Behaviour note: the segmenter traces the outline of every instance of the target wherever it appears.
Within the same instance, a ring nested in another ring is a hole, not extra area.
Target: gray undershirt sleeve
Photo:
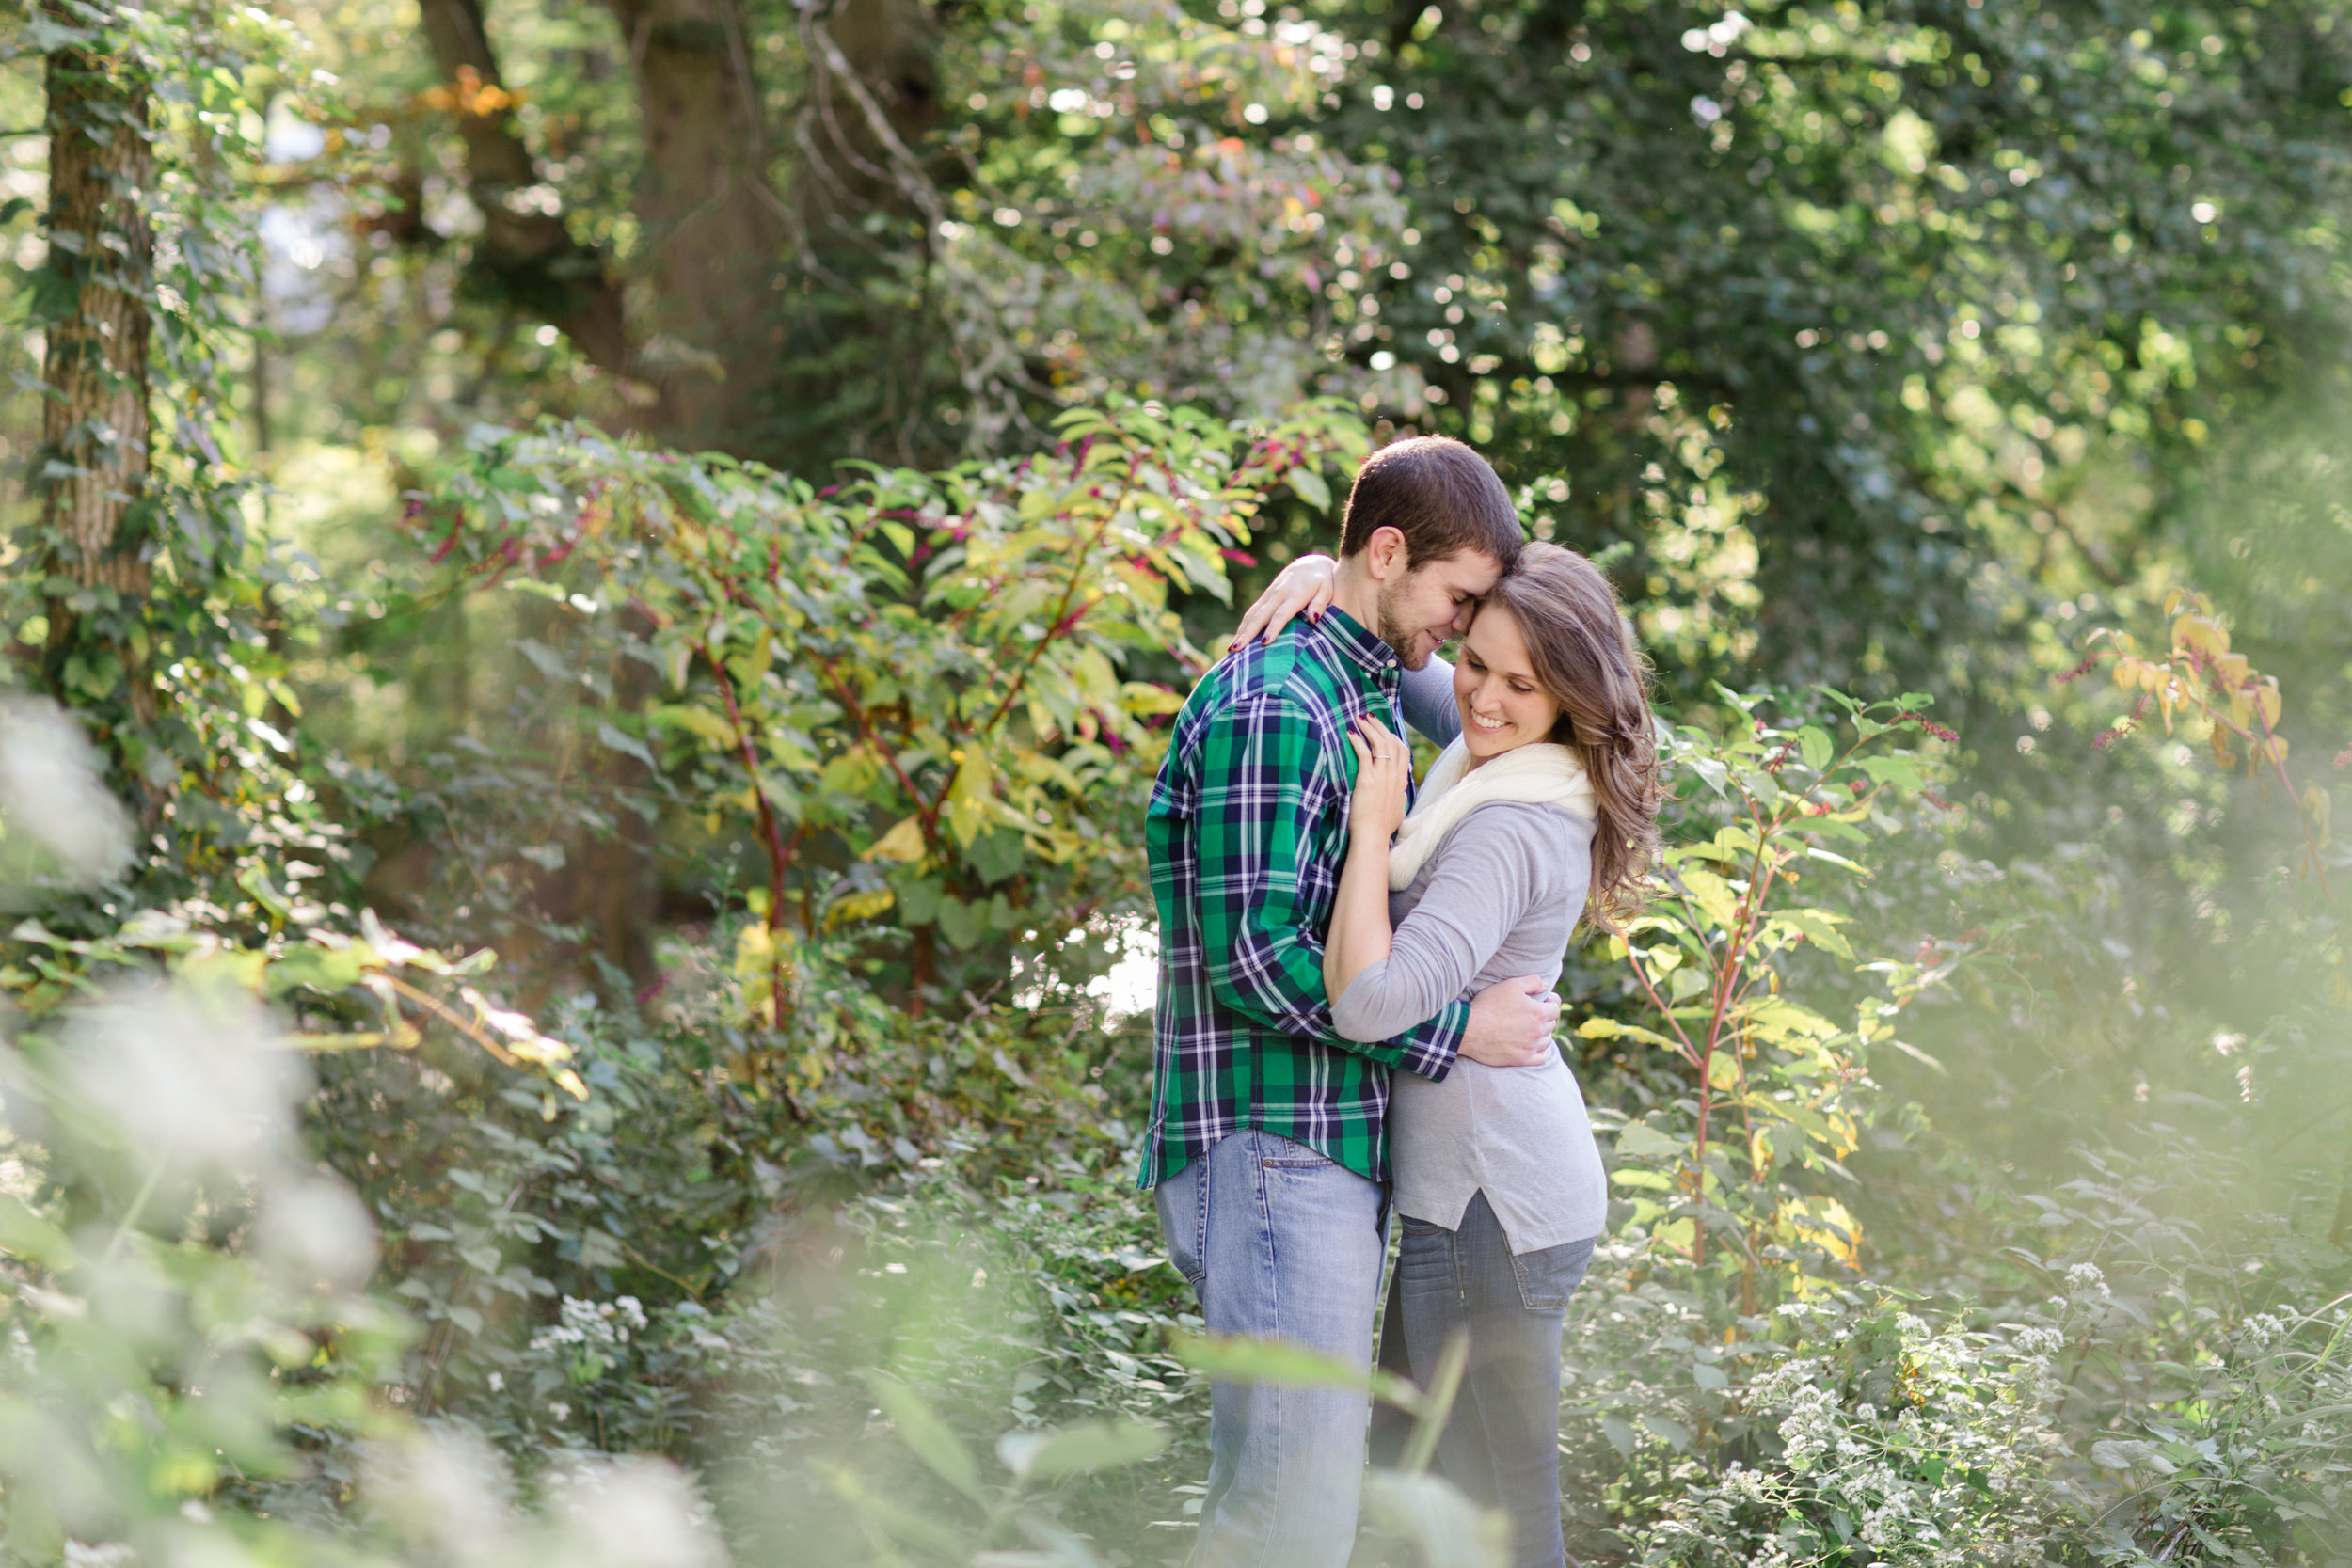
[[[1400,683],[1400,700],[1406,723],[1413,730],[1442,747],[1448,745],[1458,736],[1460,728],[1459,712],[1453,694],[1453,668],[1447,660],[1433,655],[1422,670],[1403,672]]]
[[[1391,1038],[1428,1019],[1460,995],[1502,945],[1540,893],[1549,893],[1560,873],[1540,863],[1548,854],[1556,862],[1559,834],[1543,820],[1552,808],[1505,803],[1481,807],[1468,814],[1437,849],[1438,863],[1417,905],[1393,933],[1391,957],[1361,971],[1331,1006],[1335,1031],[1346,1039],[1369,1042]]]

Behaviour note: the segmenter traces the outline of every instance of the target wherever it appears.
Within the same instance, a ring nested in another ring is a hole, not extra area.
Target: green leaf
[[[1045,1480],[1125,1466],[1152,1458],[1165,1449],[1168,1438],[1164,1429],[1133,1421],[1089,1421],[1057,1432],[1009,1433],[998,1445],[999,1455],[1015,1473],[1025,1479]]]
[[[1327,484],[1312,467],[1302,466],[1292,470],[1286,477],[1286,483],[1298,497],[1318,511],[1327,511],[1331,504],[1331,496]]]
[[[1802,935],[1821,947],[1853,962],[1855,955],[1846,938],[1836,929],[1836,924],[1847,917],[1813,909],[1792,909],[1780,911],[1774,916],[1775,923]]]
[[[1818,771],[1827,766],[1835,754],[1835,745],[1831,736],[1818,726],[1804,725],[1799,731],[1800,752],[1805,764]]]
[[[1678,1053],[1681,1049],[1678,1043],[1653,1030],[1604,1017],[1597,1017],[1584,1021],[1576,1031],[1580,1037],[1593,1039],[1629,1038]]]
[[[1889,1037],[1879,1042],[1893,1046],[1940,1074],[1947,1074],[1947,1069],[1936,1057],[1911,1044],[1899,1038]]]
[[[1171,1349],[1179,1361],[1216,1379],[1240,1383],[1357,1389],[1369,1387],[1368,1371],[1291,1344],[1239,1336],[1201,1338],[1179,1333],[1171,1336]]]
[[[1850,859],[1816,846],[1807,846],[1805,853],[1808,858],[1825,862],[1859,875],[1867,879],[1872,876],[1867,868]]]
[[[1026,843],[1020,834],[996,829],[984,834],[970,846],[966,855],[967,862],[979,873],[984,883],[993,886],[1005,880],[1020,870],[1026,858]]]
[[[1672,1418],[1645,1413],[1638,1417],[1639,1422],[1655,1435],[1678,1450],[1688,1451],[1692,1442],[1692,1435],[1688,1428]]]
[[[1677,1160],[1688,1151],[1686,1141],[1667,1135],[1645,1122],[1627,1123],[1614,1136],[1615,1152],[1621,1157],[1648,1160]]]
[[[1413,1544],[1412,1560],[1430,1568],[1498,1568],[1507,1561],[1507,1522],[1499,1512],[1481,1508],[1445,1479],[1431,1474],[1375,1469],[1366,1479],[1363,1495],[1366,1508],[1384,1529]]]
[[[1875,756],[1859,759],[1858,765],[1874,782],[1902,789],[1916,789],[1922,786],[1923,781],[1916,768],[1909,758],[1900,756]]]
[[[882,1371],[867,1371],[863,1380],[895,1427],[901,1441],[935,1473],[974,1501],[987,1502],[974,1458],[946,1422],[907,1385]]]
[[[598,724],[597,736],[600,742],[609,749],[632,756],[644,762],[650,768],[656,766],[654,757],[644,742],[621,731],[609,722],[602,722]]]

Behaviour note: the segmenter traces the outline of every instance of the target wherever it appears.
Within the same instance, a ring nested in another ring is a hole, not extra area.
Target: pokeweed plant
[[[794,942],[889,916],[916,1011],[938,980],[938,941],[961,951],[1022,933],[1058,936],[1142,887],[1127,817],[1158,758],[1158,721],[1183,701],[1138,658],[1196,673],[1203,664],[1168,604],[1170,590],[1229,594],[1225,566],[1251,538],[1251,521],[1278,484],[1315,507],[1330,503],[1324,467],[1346,467],[1369,444],[1359,420],[1340,405],[1311,406],[1262,429],[1228,424],[1189,410],[1129,404],[1063,415],[1052,451],[929,473],[860,466],[825,489],[713,453],[682,460],[566,424],[487,436],[414,512],[472,583],[539,593],[660,673],[662,689],[634,711],[603,703],[582,723],[669,781],[674,800],[715,838],[723,827],[747,828],[766,864],[738,951],[748,1015],[774,1027],[786,1022]]]
[[[1804,1279],[1858,1266],[1856,1224],[1839,1199],[1788,1179],[1797,1170],[1850,1181],[1840,1163],[1855,1148],[1867,1088],[1867,1053],[1881,1043],[1929,1059],[1895,1036],[1895,1019],[1909,1003],[1947,977],[1963,952],[1930,942],[1911,960],[1869,963],[1883,984],[1844,1026],[1783,986],[1792,963],[1808,948],[1854,965],[1846,915],[1805,893],[1815,876],[1870,876],[1849,853],[1906,825],[1891,808],[1913,796],[1941,804],[1928,784],[1929,763],[1905,740],[1956,737],[1921,712],[1931,699],[1916,694],[1872,704],[1826,688],[1820,694],[1842,710],[1844,738],[1785,698],[1721,691],[1740,718],[1729,739],[1687,726],[1667,738],[1668,765],[1712,794],[1712,836],[1670,847],[1661,855],[1647,909],[1605,941],[1609,957],[1628,962],[1648,1006],[1648,1023],[1596,1015],[1578,1027],[1586,1039],[1625,1038],[1666,1052],[1688,1070],[1689,1096],[1616,1130],[1613,1177],[1656,1263],[1716,1280],[1748,1315],[1803,1289]]]

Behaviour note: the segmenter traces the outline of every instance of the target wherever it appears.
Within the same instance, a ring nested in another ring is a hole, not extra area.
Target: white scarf
[[[1501,753],[1472,768],[1464,740],[1458,737],[1447,747],[1431,768],[1390,851],[1389,884],[1391,890],[1405,889],[1435,849],[1467,813],[1483,804],[1509,801],[1558,806],[1591,821],[1597,820],[1594,793],[1583,767],[1568,747],[1555,743],[1534,743]]]

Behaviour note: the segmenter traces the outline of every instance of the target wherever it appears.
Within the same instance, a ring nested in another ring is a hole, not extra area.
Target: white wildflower
[[[2104,1302],[2112,1299],[2112,1289],[2105,1283],[2103,1272],[2093,1263],[2082,1262],[2068,1266],[2065,1277],[2070,1296],[2079,1301],[2087,1299]]]
[[[2257,1347],[2265,1346],[2286,1333],[2286,1325],[2282,1321],[2269,1313],[2257,1313],[2247,1320],[2243,1331],[2247,1338]]]
[[[2042,1356],[2053,1354],[2064,1347],[2066,1337],[2059,1329],[2041,1326],[2029,1326],[2015,1330],[2011,1342],[2021,1354],[2029,1356]]]
[[[637,1297],[622,1296],[608,1304],[566,1296],[561,1304],[558,1323],[539,1331],[530,1343],[532,1350],[546,1350],[570,1346],[603,1348],[627,1343],[633,1333],[644,1331],[649,1322]]]

